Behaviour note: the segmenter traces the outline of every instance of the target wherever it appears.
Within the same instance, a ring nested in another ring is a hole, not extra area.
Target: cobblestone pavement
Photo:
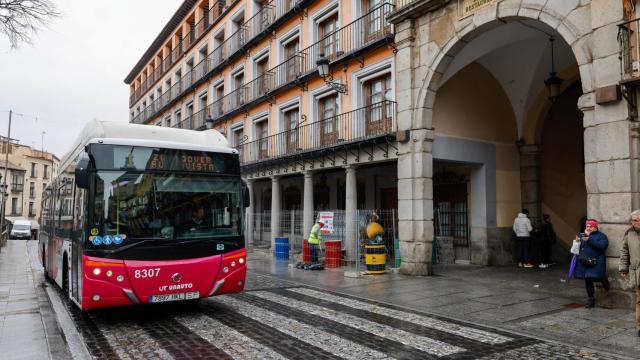
[[[184,359],[193,358],[228,359],[477,359],[618,359],[615,355],[601,353],[453,320],[443,316],[429,314],[327,290],[323,290],[250,272],[245,293],[210,298],[196,303],[177,303],[104,310],[83,314],[67,301],[65,311],[70,315],[91,356],[98,359]]]

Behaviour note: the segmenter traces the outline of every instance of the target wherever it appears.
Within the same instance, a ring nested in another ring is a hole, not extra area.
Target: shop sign
[[[496,0],[458,0],[459,15],[461,19],[462,18],[472,15],[479,10],[483,8],[496,2]]]
[[[322,222],[324,226],[321,229],[321,233],[326,235],[327,234],[333,234],[334,230],[334,213],[332,212],[319,212],[318,217],[318,222]]]

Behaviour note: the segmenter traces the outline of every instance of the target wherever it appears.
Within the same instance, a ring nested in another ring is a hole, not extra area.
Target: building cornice
[[[197,2],[197,0],[185,0],[174,14],[142,56],[137,63],[124,80],[127,85],[131,84],[140,71],[145,67],[151,58],[156,54],[157,50],[163,46],[166,40],[175,30],[177,26],[181,24],[184,19],[190,12]]]

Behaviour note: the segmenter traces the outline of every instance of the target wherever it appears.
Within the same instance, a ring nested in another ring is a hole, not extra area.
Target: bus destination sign
[[[171,153],[153,153],[148,161],[147,169],[152,170],[166,170],[179,171],[202,172],[219,172],[220,170],[213,158],[210,154],[200,153],[194,153],[175,152]]]

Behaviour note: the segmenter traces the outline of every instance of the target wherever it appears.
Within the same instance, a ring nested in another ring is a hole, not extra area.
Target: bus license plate
[[[150,297],[150,303],[154,303],[185,300],[195,299],[199,298],[199,292],[187,292],[185,293],[178,293],[170,294],[154,295]]]

